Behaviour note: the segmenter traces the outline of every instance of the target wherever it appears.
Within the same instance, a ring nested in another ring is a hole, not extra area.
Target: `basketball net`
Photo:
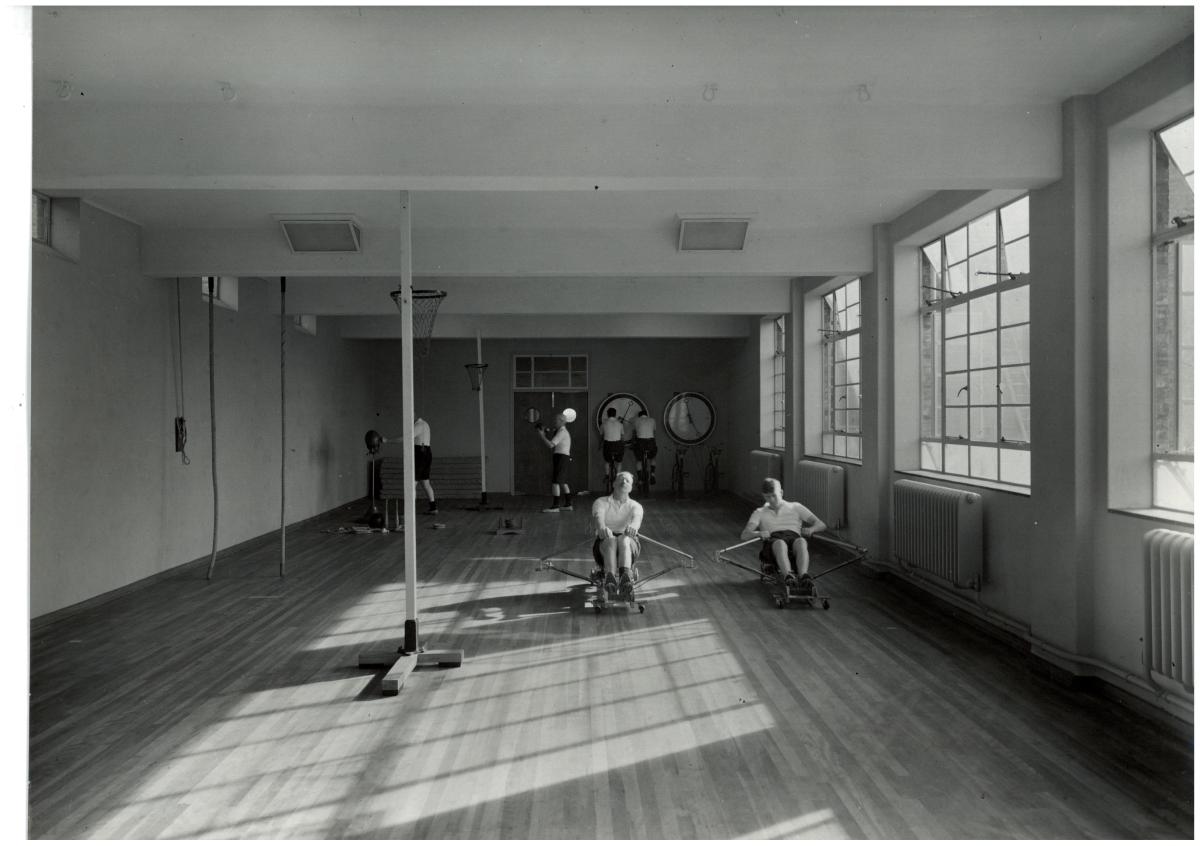
[[[446,291],[424,289],[413,289],[412,294],[412,322],[413,342],[412,347],[414,356],[425,359],[429,355],[432,333],[439,306],[446,296]],[[402,290],[396,290],[390,294],[398,309],[401,309]]]

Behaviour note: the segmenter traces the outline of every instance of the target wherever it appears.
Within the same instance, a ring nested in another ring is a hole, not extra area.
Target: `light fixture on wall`
[[[228,102],[232,102],[236,100],[238,95],[236,90],[231,83],[224,81],[219,81],[218,84],[223,101]]]
[[[677,250],[681,252],[700,251],[744,251],[750,218],[744,217],[706,216],[702,215],[679,215],[679,233]]]
[[[361,230],[352,215],[338,214],[299,214],[295,215],[276,215],[291,251],[296,254],[319,253],[358,253],[362,251]]]

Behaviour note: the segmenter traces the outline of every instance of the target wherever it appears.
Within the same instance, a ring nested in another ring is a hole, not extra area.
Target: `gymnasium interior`
[[[28,641],[25,831],[29,839],[1192,839],[1194,835],[1193,526],[1193,6],[1129,6],[51,7],[8,9],[8,50],[28,86],[30,228],[27,300],[10,302],[15,328],[26,332],[28,605],[10,612]],[[592,504],[608,490],[599,421],[616,407],[628,435],[639,411],[656,421],[654,477],[626,450],[644,516],[636,602],[601,604],[591,578]],[[742,533],[768,477],[827,524],[808,544],[819,601],[783,597]],[[571,510],[556,509],[545,437],[569,408]],[[415,416],[429,423],[435,514],[409,463]]]

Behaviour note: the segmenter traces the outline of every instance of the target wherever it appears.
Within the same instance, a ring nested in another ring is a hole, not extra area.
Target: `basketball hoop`
[[[472,391],[479,392],[482,388],[484,372],[488,366],[486,363],[470,363],[463,366],[467,369]]]
[[[412,318],[413,352],[415,356],[422,358],[428,357],[433,328],[439,306],[446,296],[446,292],[432,289],[413,289],[412,294]],[[403,291],[398,289],[390,294],[399,310]]]

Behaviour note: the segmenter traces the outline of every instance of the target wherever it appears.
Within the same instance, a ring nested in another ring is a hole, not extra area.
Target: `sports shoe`
[[[606,592],[609,596],[615,596],[618,592],[618,586],[613,574],[607,572],[605,579],[604,587]]]
[[[785,585],[789,591],[795,591],[797,587],[797,581],[795,575],[791,573],[789,573],[784,580]]]
[[[629,570],[623,568],[620,574],[619,591],[621,598],[627,600],[631,598],[633,590],[632,578]]]
[[[429,515],[435,515],[439,513],[437,507],[432,507],[427,509],[426,514]]]
[[[815,584],[811,576],[806,573],[801,576],[799,582],[799,590],[801,594],[810,596],[816,594]]]
[[[559,513],[561,509],[558,507],[549,507],[542,509],[542,513]]]
[[[566,505],[560,506],[559,511],[573,511],[573,505]]]

